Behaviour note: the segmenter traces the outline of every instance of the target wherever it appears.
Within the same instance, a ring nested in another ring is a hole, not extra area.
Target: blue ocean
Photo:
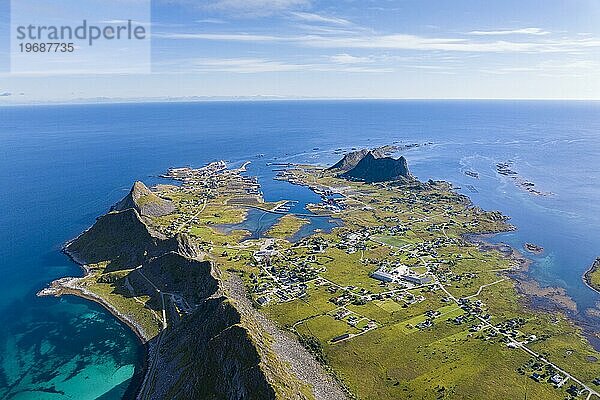
[[[394,143],[403,145],[420,144],[402,151],[413,173],[422,180],[437,179],[450,181],[479,206],[508,214],[519,230],[495,238],[520,249],[527,241],[545,247],[543,255],[535,256],[529,274],[542,285],[563,287],[577,304],[577,320],[589,329],[600,329],[600,296],[585,286],[581,276],[600,252],[600,102],[469,101],[282,101],[278,102],[230,102],[28,106],[0,108],[0,274],[3,283],[0,301],[0,398],[13,399],[118,399],[132,395],[144,361],[144,349],[132,332],[96,304],[75,298],[38,298],[34,294],[56,278],[82,274],[79,268],[60,253],[61,245],[91,225],[95,219],[126,194],[135,179],[151,185],[162,181],[156,177],[172,166],[199,166],[222,159],[235,166],[251,160],[248,173],[259,177],[267,201],[285,199],[299,201],[293,211],[302,211],[305,204],[319,199],[307,189],[274,180],[271,163],[299,162],[328,164],[337,161],[343,151]],[[520,188],[512,178],[496,173],[497,163],[510,163],[511,169],[548,196],[536,196]],[[259,236],[275,217],[259,218],[247,228]],[[330,221],[315,219],[303,234],[315,229],[331,229]],[[478,174],[478,178],[464,174],[468,171]]]

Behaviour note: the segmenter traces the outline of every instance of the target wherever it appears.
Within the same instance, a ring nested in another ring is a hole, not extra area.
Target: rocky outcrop
[[[148,217],[158,217],[170,214],[174,212],[175,208],[172,202],[161,198],[147,188],[143,183],[138,181],[139,182],[135,182],[129,194],[118,203],[112,207],[111,211],[123,211],[129,209],[135,209],[141,216]]]
[[[328,169],[330,170],[334,170],[342,172],[347,172],[353,168],[369,153],[370,149],[363,149],[357,151],[351,152],[347,154],[339,161],[335,164]]]
[[[371,150],[367,149],[363,149],[356,151],[351,152],[346,154],[342,159],[328,169],[329,170],[333,170],[341,172],[346,172],[352,169],[357,166],[360,161],[368,154],[371,153],[377,158],[381,158],[386,157],[386,154],[396,149],[394,146],[386,146],[378,148]]]
[[[226,297],[221,287],[220,274],[211,262],[201,262],[189,259],[176,253],[169,253],[151,260],[141,269],[146,277],[157,284],[159,289],[168,297],[173,292],[194,303],[190,312],[178,318],[173,318],[175,311],[169,311],[169,325],[161,334],[150,341],[149,369],[138,395],[139,399],[273,400],[277,399],[304,400],[312,398],[303,394],[304,385],[279,361],[270,348],[270,339],[250,320],[244,319],[235,302]]]
[[[189,236],[179,233],[175,236],[167,240],[165,245],[166,249],[176,249],[176,252],[186,257],[191,258],[199,258],[200,252],[198,246],[194,243],[192,241]]]
[[[113,270],[135,268],[139,266],[146,260],[170,252],[175,252],[190,258],[196,258],[200,255],[198,248],[186,235],[178,234],[172,238],[168,238],[161,234],[152,230],[144,221],[136,209],[131,208],[121,211],[113,211],[98,218],[93,226],[65,246],[65,252],[82,264],[96,264],[109,261]]]
[[[397,159],[389,157],[379,157],[377,153],[369,152],[352,168],[339,176],[349,180],[363,181],[368,183],[394,181],[413,181],[414,179],[410,173],[406,159],[402,156]]]

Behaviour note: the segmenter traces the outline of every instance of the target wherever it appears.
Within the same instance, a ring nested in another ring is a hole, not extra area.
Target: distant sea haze
[[[527,241],[545,248],[543,255],[528,254],[534,261],[529,274],[543,285],[564,287],[577,304],[579,321],[598,330],[600,322],[590,310],[597,308],[600,296],[585,286],[581,275],[600,253],[600,134],[600,103],[512,101],[257,101],[251,102],[219,102],[0,107],[0,209],[4,210],[0,223],[0,271],[4,281],[0,318],[0,398],[22,393],[86,399],[121,399],[143,363],[144,350],[132,332],[95,304],[75,298],[36,298],[35,293],[55,278],[82,273],[60,251],[61,245],[91,225],[97,217],[125,195],[133,182],[140,179],[150,186],[162,181],[156,177],[172,166],[199,166],[221,158],[236,166],[249,159],[248,174],[259,177],[266,200],[297,199],[299,209],[316,198],[309,190],[273,180],[272,162],[332,163],[341,158],[340,151],[391,144],[433,143],[403,150],[412,173],[422,180],[437,179],[450,181],[482,208],[502,211],[519,230],[496,237],[520,249]],[[495,169],[498,163],[509,163],[518,176],[550,196],[535,196]]]

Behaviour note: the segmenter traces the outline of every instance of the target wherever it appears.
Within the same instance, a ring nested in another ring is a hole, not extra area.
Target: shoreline
[[[99,305],[116,319],[120,323],[124,324],[135,336],[144,350],[144,355],[142,364],[138,371],[134,370],[130,383],[123,396],[124,399],[136,399],[143,382],[148,372],[150,349],[149,343],[152,338],[147,338],[142,329],[130,318],[120,312],[111,304],[108,301],[97,295],[88,291],[79,285],[79,281],[89,276],[90,273],[86,263],[74,254],[68,251],[67,246],[90,229],[90,227],[81,234],[65,243],[60,251],[65,255],[83,271],[83,276],[79,277],[65,277],[57,279],[51,282],[49,286],[37,292],[35,296],[42,297],[53,297],[58,298],[64,296],[74,296],[94,303]]]
[[[577,313],[577,305],[574,301],[567,293],[565,289],[560,287],[544,287],[531,276],[527,274],[534,261],[523,252],[503,242],[497,243],[492,243],[486,240],[490,237],[503,233],[515,231],[517,229],[501,232],[488,232],[480,234],[471,234],[463,235],[463,238],[469,243],[476,245],[483,251],[497,250],[507,259],[517,262],[518,266],[512,269],[501,272],[515,283],[515,289],[519,295],[523,296],[524,301],[523,307],[531,309],[533,311],[548,311],[552,312],[561,311],[567,313],[570,320],[578,326],[578,321],[574,314]]]
[[[592,290],[600,294],[600,287],[598,287],[594,286],[592,282],[591,275],[592,274],[597,271],[600,270],[600,257],[598,257],[591,265],[589,269],[585,271],[582,278],[584,283],[588,287]]]
[[[561,313],[578,329],[582,337],[596,350],[600,352],[600,340],[593,326],[589,326],[585,319],[579,316],[578,305],[568,294],[565,288],[557,287],[544,287],[530,275],[528,275],[529,267],[535,262],[521,251],[505,243],[490,243],[485,239],[505,232],[489,233],[463,235],[464,240],[472,244],[482,246],[486,250],[499,250],[503,256],[520,263],[518,268],[500,273],[514,283],[514,288],[518,296],[518,300],[522,307],[534,312]],[[600,291],[588,285],[584,276],[583,280],[591,289],[599,293]],[[596,268],[600,268],[600,262],[596,262]],[[594,265],[586,273],[590,273]]]

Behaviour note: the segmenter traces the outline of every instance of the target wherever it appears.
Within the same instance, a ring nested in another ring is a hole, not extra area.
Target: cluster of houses
[[[477,300],[473,301],[469,299],[462,298],[458,300],[459,307],[464,311],[464,314],[458,316],[450,319],[450,322],[459,325],[466,323],[472,322],[475,320],[491,321],[491,315],[485,311],[485,305],[481,300]],[[470,331],[473,332],[479,331],[482,327],[481,323],[470,327]],[[496,331],[491,331],[490,334],[495,335]],[[449,299],[446,300],[450,301]]]
[[[188,167],[178,168],[170,168],[166,174],[160,176],[164,178],[180,181],[191,186],[195,186],[208,187],[216,183],[214,179],[218,174],[223,173],[227,171],[227,164],[223,161],[217,161],[209,164],[201,168],[196,169]]]
[[[509,336],[514,339],[520,335],[519,329],[526,323],[526,320],[522,318],[514,318],[502,322],[497,325],[498,331],[503,334]],[[536,339],[535,335],[530,336],[530,342]]]
[[[357,305],[366,304],[368,298],[360,295],[351,291],[357,289],[354,287],[347,287],[343,292],[343,293],[338,296],[334,297],[329,300],[337,306],[345,306],[349,304],[353,304]]]
[[[319,254],[324,253],[329,246],[329,242],[325,239],[321,237],[317,236],[309,236],[303,238],[299,241],[295,243],[292,247],[303,247],[307,249],[309,254]]]
[[[358,231],[350,232],[346,232],[340,233],[339,237],[340,239],[336,246],[338,248],[346,251],[346,253],[350,254],[357,253],[355,252],[367,249],[366,243],[369,239],[370,233],[365,229]]]
[[[201,208],[205,200],[214,199],[218,193],[235,196],[229,200],[228,204],[256,204],[262,202],[262,193],[256,178],[244,177],[240,173],[244,168],[230,170],[224,161],[218,161],[201,168],[195,169],[189,167],[169,169],[162,177],[182,182],[184,184],[177,190],[181,193],[192,196],[184,196],[178,200],[177,205],[180,216],[170,222],[168,227],[161,229],[163,233],[170,235],[180,232],[181,227],[186,225],[184,232],[189,233],[191,225],[199,219],[189,219],[190,213]]]
[[[307,293],[308,285],[303,282],[297,282],[297,278],[284,274],[279,274],[275,277],[276,281],[266,282],[259,283],[255,277],[252,277],[254,285],[251,291],[255,296],[258,304],[262,306],[272,301],[282,303],[305,297]]]
[[[336,245],[337,248],[344,250],[349,254],[352,254],[358,251],[365,250],[367,241],[374,235],[380,235],[397,236],[403,234],[409,230],[409,228],[403,225],[400,224],[392,226],[385,226],[385,225],[373,227],[365,227],[359,230],[343,232],[339,234],[339,241]]]
[[[568,378],[559,372],[551,365],[540,361],[532,357],[527,363],[517,369],[520,374],[526,374],[533,380],[537,382],[547,382],[559,388],[563,386],[568,380]],[[580,395],[582,389],[576,385],[570,385],[570,387],[566,390],[571,396],[576,397]]]
[[[286,302],[306,297],[308,287],[307,283],[314,280],[318,279],[319,273],[324,272],[325,268],[317,268],[313,264],[316,260],[314,255],[308,255],[302,258],[293,259],[285,255],[294,252],[289,250],[283,255],[276,249],[273,239],[268,239],[260,250],[253,252],[253,260],[262,270],[259,276],[252,274],[251,278],[253,286],[251,291],[256,297],[258,304],[263,305],[271,301]]]
[[[471,280],[477,278],[479,274],[471,272],[467,272],[460,274],[453,273],[451,270],[443,270],[445,271],[436,274],[436,275],[441,283],[454,282],[461,282],[467,280]]]
[[[428,318],[422,322],[417,324],[415,327],[418,329],[423,330],[428,329],[434,326],[434,323],[433,318]]]

